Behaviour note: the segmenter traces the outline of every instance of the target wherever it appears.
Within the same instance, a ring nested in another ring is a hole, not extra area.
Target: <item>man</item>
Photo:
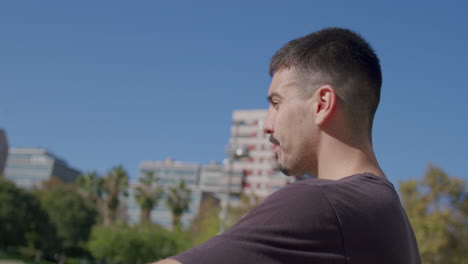
[[[393,185],[387,180],[376,159],[372,145],[371,134],[373,119],[379,102],[382,78],[379,60],[368,43],[352,31],[338,28],[328,28],[289,42],[273,56],[270,67],[272,81],[268,94],[270,105],[264,124],[264,132],[270,135],[281,171],[288,175],[316,174],[317,179],[309,179],[290,184],[269,196],[264,202],[250,212],[228,231],[188,251],[158,263],[162,264],[181,263],[187,264],[212,263],[299,263],[404,264],[421,263],[417,245],[413,232]]]

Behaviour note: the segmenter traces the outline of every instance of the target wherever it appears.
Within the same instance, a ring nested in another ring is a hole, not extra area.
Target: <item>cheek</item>
[[[279,136],[284,138],[282,143],[286,148],[293,147],[298,144],[300,144],[300,142],[306,134],[303,128],[304,126],[304,121],[301,116],[296,113],[292,111],[286,112],[287,111],[278,116],[278,120],[282,120],[278,122],[279,128]]]
[[[286,104],[282,105],[275,118],[275,128],[279,137],[283,137],[283,141],[285,140],[288,142],[281,142],[289,145],[292,144],[301,144],[304,138],[308,136],[309,132],[306,130],[310,129],[309,124],[311,124],[310,115],[307,110],[308,110],[303,101],[299,100],[291,101]]]
[[[309,147],[311,141],[314,133],[313,120],[310,119],[312,118],[306,111],[296,111],[295,113],[287,117],[289,123],[288,127],[290,130],[290,135],[298,146],[296,147],[304,148]]]
[[[277,127],[279,131],[278,131],[283,137],[288,138],[294,133],[298,124],[295,121],[296,117],[290,113],[286,111],[279,113],[277,117]]]

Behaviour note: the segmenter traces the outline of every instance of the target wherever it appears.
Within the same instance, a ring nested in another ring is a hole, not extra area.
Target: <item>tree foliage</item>
[[[174,229],[180,226],[181,222],[180,221],[182,214],[189,209],[191,191],[186,187],[184,180],[179,180],[175,185],[168,188],[167,198],[166,203],[170,210],[172,214],[172,228]]]
[[[85,173],[81,174],[76,181],[77,186],[78,188],[78,192],[87,200],[93,204],[99,214],[98,215],[98,222],[102,222],[103,218],[107,211],[104,201],[103,197],[104,191],[104,178],[100,177],[96,171],[91,171],[93,172]]]
[[[127,196],[127,191],[129,178],[127,171],[120,165],[111,169],[111,171],[105,176],[103,186],[103,190],[105,205],[104,220],[104,224],[108,225],[116,222],[119,216],[119,208],[121,204],[120,202],[121,196]]]
[[[400,190],[402,201],[414,230],[419,247],[423,263],[429,264],[444,263],[467,263],[468,259],[468,213],[468,195],[465,182],[461,179],[448,176],[444,171],[437,167],[430,165],[425,174],[421,180],[409,180],[400,182]]]
[[[52,254],[58,245],[55,228],[51,223],[47,214],[42,208],[38,199],[32,194],[24,190],[19,188],[12,182],[0,178],[0,249],[5,249],[11,247],[27,247],[39,250],[47,254]]]
[[[79,177],[76,182],[78,186],[80,191],[84,196],[85,197],[96,204],[98,204],[102,198],[104,190],[104,179],[98,175],[99,174],[95,171],[91,171],[93,172],[81,174]]]
[[[240,197],[240,202],[239,206],[234,207],[230,207],[227,219],[227,228],[229,228],[233,226],[243,217],[254,208],[262,202],[262,200],[258,197],[252,194],[252,195],[241,194]]]
[[[162,188],[155,186],[158,182],[158,178],[154,174],[154,172],[148,172],[143,175],[143,177],[139,178],[139,182],[135,189],[135,199],[139,205],[141,211],[140,220],[143,224],[143,222],[150,222],[150,217],[152,209],[157,205],[159,201],[162,196],[162,192],[163,192]]]
[[[220,227],[220,221],[219,217],[220,209],[219,204],[213,197],[207,197],[202,203],[199,210],[197,216],[193,220],[188,231],[190,235],[191,246],[196,246],[204,242],[219,233]]]
[[[60,251],[67,254],[77,256],[84,253],[84,244],[88,239],[92,226],[96,223],[97,213],[94,205],[80,196],[72,186],[67,185],[63,185],[47,189],[43,189],[37,193],[40,198],[41,204],[44,209],[47,213],[51,221],[56,228],[58,237],[60,241]]]
[[[155,224],[146,223],[132,227],[122,223],[106,226],[96,226],[92,232],[91,238],[88,244],[88,248],[96,259],[105,260],[108,264],[121,263],[148,263],[174,255],[178,253],[184,249],[185,238],[183,233],[174,232],[170,232]]]

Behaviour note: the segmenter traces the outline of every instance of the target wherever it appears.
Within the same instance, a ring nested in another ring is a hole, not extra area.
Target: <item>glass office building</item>
[[[46,149],[40,148],[10,148],[9,151],[4,174],[6,179],[10,180],[16,183],[17,186],[27,189],[31,189],[35,187],[40,187],[42,182],[50,179],[54,176],[66,182],[72,182],[80,175],[80,171],[72,168],[67,164],[67,162],[50,153]]]

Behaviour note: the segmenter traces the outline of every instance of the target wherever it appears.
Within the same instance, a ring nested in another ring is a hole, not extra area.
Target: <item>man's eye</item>
[[[277,109],[279,107],[279,103],[278,102],[274,102],[273,100],[272,105],[273,107]]]

